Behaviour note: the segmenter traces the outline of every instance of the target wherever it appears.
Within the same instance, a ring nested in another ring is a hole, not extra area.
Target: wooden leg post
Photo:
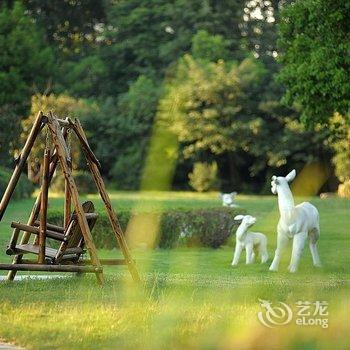
[[[13,173],[6,189],[3,195],[0,205],[0,222],[5,212],[14,190],[20,177],[22,171],[25,166],[27,159],[32,148],[36,138],[41,128],[43,117],[41,110],[37,116],[33,126],[25,144],[23,148],[18,162]]]
[[[64,227],[66,231],[67,229],[70,221],[71,213],[71,197],[69,189],[69,184],[67,180],[65,180],[65,192],[64,211]],[[71,166],[70,169],[71,171]]]
[[[118,220],[113,210],[111,202],[109,196],[107,192],[101,175],[97,165],[92,158],[89,157],[89,153],[85,152],[86,156],[90,170],[93,176],[95,182],[105,206],[113,231],[126,261],[126,264],[131,274],[134,281],[138,282],[140,281],[140,277],[134,261],[132,258],[128,247],[123,233]],[[75,120],[74,126],[73,128],[77,135],[79,139],[84,139],[87,145],[87,139],[82,127],[79,121]]]
[[[47,227],[47,218],[48,196],[48,191],[50,179],[50,168],[49,170],[50,162],[50,150],[46,148],[44,155],[43,173],[42,182],[41,198],[40,221],[39,244],[38,264],[39,263],[44,265],[45,259],[46,233]]]

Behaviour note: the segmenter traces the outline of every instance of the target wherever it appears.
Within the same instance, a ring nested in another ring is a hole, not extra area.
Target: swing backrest
[[[57,252],[55,260],[58,262],[64,257],[66,259],[70,257],[66,254],[71,251],[73,254],[74,248],[80,248],[82,250],[84,246],[84,238],[80,227],[78,221],[77,216],[74,211],[71,216],[70,221],[66,230],[64,234],[66,241],[62,242]],[[91,232],[97,220],[98,215],[94,211],[94,206],[91,201],[85,201],[82,205],[86,217]],[[77,249],[76,258],[78,259],[81,254],[79,249]]]

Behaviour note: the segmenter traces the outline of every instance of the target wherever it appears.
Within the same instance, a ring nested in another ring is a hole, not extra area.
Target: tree
[[[208,61],[215,62],[220,59],[225,60],[229,59],[230,54],[228,48],[228,41],[224,39],[221,35],[211,35],[205,30],[200,30],[193,36],[192,41],[192,48],[191,46],[192,56],[196,59],[200,59]]]
[[[95,150],[98,157],[108,178],[120,189],[137,189],[139,186],[150,139],[160,93],[160,89],[152,79],[141,75],[134,83],[130,85],[129,90],[125,93],[120,95],[118,101],[110,97],[99,104],[99,109],[97,113],[85,115],[83,122],[85,127],[91,136],[89,140]]]
[[[29,109],[30,105],[31,94],[35,91],[39,91],[44,89],[49,78],[53,60],[50,48],[45,47],[42,36],[28,16],[24,13],[24,9],[19,2],[15,2],[13,8],[9,8],[3,5],[0,9],[0,84],[1,88],[0,95],[0,112],[2,116],[6,112],[7,123],[5,127],[0,129],[0,147],[1,157],[8,157],[13,146],[11,141],[17,139],[20,132],[20,120],[25,116]]]
[[[350,25],[349,19],[350,3],[341,1],[313,0],[295,1],[282,12],[282,17],[279,27],[279,46],[283,67],[279,76],[280,80],[288,87],[285,96],[285,101],[290,104],[295,103],[302,106],[302,119],[308,124],[314,124],[318,122],[328,123],[334,112],[338,112],[348,118],[350,103],[350,63],[349,59],[350,41]]]
[[[58,48],[57,52],[67,57],[76,56],[80,57],[90,51],[90,47],[95,44],[96,38],[100,35],[96,27],[104,23],[105,15],[104,1],[86,0],[82,1],[76,0],[52,0],[48,1],[34,0],[23,0],[23,4],[27,11],[29,16],[34,19],[38,26],[44,31],[47,42],[55,48]]]
[[[196,162],[193,167],[192,172],[188,174],[189,182],[190,186],[195,190],[199,192],[204,192],[210,190],[216,189],[217,183],[217,170],[218,170],[216,162],[210,164],[206,163]]]
[[[107,44],[102,49],[102,57],[108,66],[110,79],[109,94],[126,91],[128,85],[140,75],[145,75],[157,80],[162,80],[170,65],[174,64],[182,55],[190,50],[193,35],[202,29],[214,34],[219,34],[228,39],[228,44],[231,54],[235,55],[240,52],[240,30],[239,25],[242,14],[242,4],[238,1],[223,0],[219,2],[210,0],[195,0],[189,1],[177,0],[170,2],[166,0],[122,0],[108,4],[107,11],[107,23],[106,30],[102,33]]]
[[[91,54],[77,61],[73,61],[71,60],[62,62],[60,69],[60,76],[57,80],[55,90],[61,93],[65,93],[67,92],[71,95],[78,98],[95,98],[105,90],[104,86],[108,80],[107,70],[105,64],[101,59],[98,54]]]
[[[252,58],[245,59],[238,65],[231,62],[226,63],[222,60],[215,62],[209,62],[202,60],[196,60],[190,55],[185,55],[179,62],[173,77],[167,83],[166,92],[159,105],[160,118],[168,122],[169,128],[177,137],[182,146],[182,152],[185,158],[202,161],[217,159],[226,154],[229,158],[229,176],[237,187],[240,180],[238,175],[239,151],[249,148],[252,137],[260,130],[260,121],[255,115],[250,113],[247,101],[246,90],[253,86],[261,77],[264,73],[263,68]]]
[[[331,119],[330,123],[331,133],[329,140],[330,145],[334,152],[333,162],[335,167],[335,173],[339,180],[342,182],[350,181],[350,124],[341,114],[335,113]]]
[[[57,95],[51,94],[47,96],[45,95],[37,94],[32,96],[30,116],[22,121],[22,127],[23,131],[21,137],[23,143],[25,142],[32,127],[34,121],[39,111],[47,112],[52,111],[59,117],[64,118],[68,116],[73,118],[92,113],[97,110],[97,106],[89,104],[83,100],[78,100],[66,95]],[[51,138],[47,138],[47,134],[43,133],[38,134],[38,138],[33,147],[28,160],[28,176],[31,181],[35,183],[39,183],[41,172],[41,168],[44,150],[46,145],[51,146]],[[79,159],[80,149],[75,141],[72,141],[70,134],[67,141],[74,161],[73,164],[73,169],[76,169],[80,167]]]
[[[193,43],[202,42],[202,50],[197,50],[197,58],[187,55],[180,59],[176,71],[169,75],[164,95],[160,102],[159,111],[164,119],[168,121],[169,127],[179,140],[184,157],[200,162],[216,160],[218,164],[223,187],[240,189],[260,189],[273,169],[286,167],[292,164],[297,167],[301,167],[306,163],[317,161],[327,161],[331,155],[325,144],[328,134],[324,129],[308,130],[297,120],[298,115],[294,110],[283,107],[277,100],[279,94],[278,85],[269,85],[276,90],[267,92],[265,87],[267,70],[260,60],[249,57],[237,64],[229,61],[217,60],[215,54],[224,43],[224,39],[217,36],[211,38],[209,34],[201,32],[193,38]]]
[[[243,85],[258,78],[262,72],[256,62],[255,71],[249,75],[245,74],[245,65],[249,63],[245,60],[238,66],[234,64],[226,64],[221,60],[216,63],[212,62],[207,63],[195,60],[192,56],[186,55],[180,60],[176,74],[175,79],[168,83],[168,92],[160,103],[174,105],[173,109],[167,108],[162,108],[165,112],[163,117],[169,120],[170,129],[178,136],[180,142],[184,143],[184,154],[188,157],[192,156],[197,152],[208,152],[216,155],[242,147],[245,143],[246,135],[254,129],[254,121],[250,116],[245,114],[242,104],[243,98]]]

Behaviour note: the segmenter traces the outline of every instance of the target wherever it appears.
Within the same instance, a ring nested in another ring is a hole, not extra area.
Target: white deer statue
[[[239,207],[234,201],[235,201],[235,197],[237,196],[237,192],[232,192],[230,193],[220,193],[219,197],[222,201],[222,205],[228,207],[236,208]]]
[[[277,228],[277,246],[273,261],[270,267],[270,271],[278,271],[281,254],[290,239],[293,240],[292,254],[289,268],[289,272],[293,273],[297,271],[300,258],[307,239],[309,239],[309,245],[312,256],[314,266],[321,266],[321,264],[316,245],[320,235],[319,220],[319,214],[317,209],[307,201],[295,206],[293,196],[288,184],[295,179],[296,171],[292,170],[286,177],[278,176],[273,176],[271,183],[271,190],[273,194],[278,195],[278,202],[280,214],[280,219]]]
[[[245,248],[246,252],[246,264],[250,264],[254,262],[255,255],[254,252],[254,247],[257,247],[259,253],[261,257],[261,263],[265,263],[268,259],[267,244],[267,239],[265,235],[259,232],[251,232],[247,230],[256,223],[256,218],[250,215],[238,215],[233,219],[241,222],[236,232],[236,245],[232,263],[232,267],[238,265],[239,259],[243,249]]]

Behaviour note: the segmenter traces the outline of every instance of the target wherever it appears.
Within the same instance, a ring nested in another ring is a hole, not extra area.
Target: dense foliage
[[[26,177],[22,175],[15,189],[13,196],[14,199],[20,199],[29,198],[32,194],[34,190],[34,186],[33,185]],[[9,181],[12,174],[12,171],[8,169],[1,167],[0,168],[0,196],[1,198],[5,191]]]
[[[202,192],[217,189],[218,184],[217,173],[218,172],[217,165],[215,162],[209,164],[205,162],[204,163],[200,162],[196,162],[193,167],[193,171],[189,173],[189,184],[195,191]]]
[[[326,122],[331,118],[334,111],[344,115],[349,113],[350,105],[350,83],[349,79],[350,69],[350,60],[349,56],[350,46],[350,23],[349,19],[350,3],[346,1],[308,0],[299,0],[283,11],[279,27],[280,37],[279,44],[282,55],[281,60],[283,68],[280,74],[280,78],[287,88],[285,99],[290,103],[295,102],[302,105],[302,116],[307,123]]]
[[[31,94],[36,90],[41,90],[45,89],[46,81],[49,77],[49,71],[52,67],[53,62],[51,49],[49,46],[45,46],[41,31],[33,22],[29,17],[24,14],[24,7],[17,1],[11,9],[3,5],[0,8],[0,101],[0,161],[7,165],[11,164],[6,160],[15,144],[14,140],[18,138],[20,131],[20,124],[21,118],[25,117],[29,110]]]
[[[1,87],[0,102],[0,165],[13,166],[9,155],[14,155],[19,148],[17,140],[22,128],[22,142],[38,110],[54,109],[57,114],[77,116],[82,120],[92,146],[102,165],[103,175],[117,189],[149,189],[190,188],[189,174],[194,174],[195,163],[217,163],[217,175],[222,191],[264,192],[271,173],[284,173],[294,166],[299,170],[307,163],[316,163],[328,168],[332,158],[339,181],[348,178],[347,146],[348,134],[339,132],[335,122],[325,129],[316,123],[331,118],[338,111],[347,126],[348,92],[348,57],[346,53],[348,46],[346,13],[349,5],[319,0],[298,1],[290,5],[290,1],[274,0],[263,1],[157,0],[85,1],[55,0],[48,2],[33,0],[8,0],[0,6]],[[28,176],[37,183],[45,135],[36,145],[28,167]],[[84,170],[84,164],[79,158],[78,148],[73,150],[78,158],[74,165],[76,170]],[[280,103],[284,93],[290,106]],[[280,38],[279,49],[277,45],[278,25]],[[302,115],[309,127],[300,122]]]

